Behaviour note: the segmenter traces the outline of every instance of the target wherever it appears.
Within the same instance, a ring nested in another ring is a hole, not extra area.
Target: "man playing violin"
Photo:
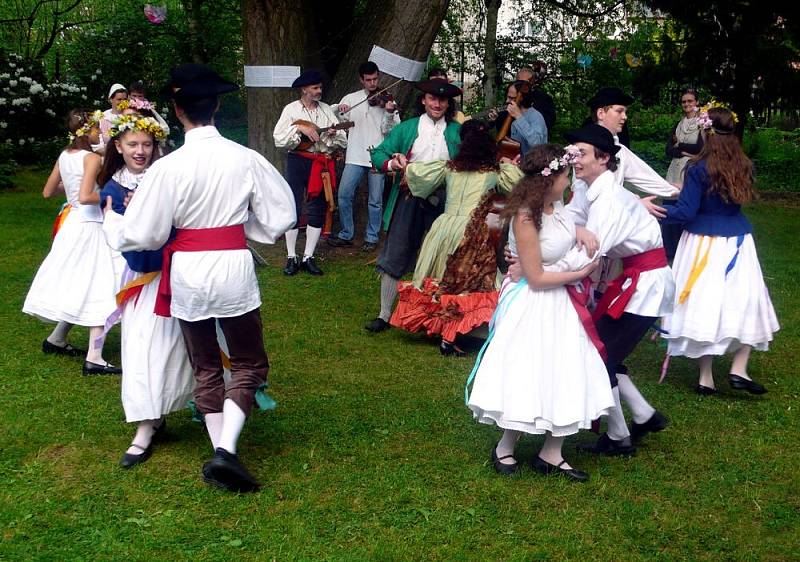
[[[363,88],[343,97],[336,109],[337,113],[356,124],[349,135],[344,169],[338,194],[339,219],[342,227],[337,236],[328,239],[328,244],[334,246],[352,246],[354,234],[353,203],[355,192],[364,174],[368,176],[368,223],[362,250],[371,251],[375,249],[379,236],[383,203],[383,195],[385,174],[372,169],[369,148],[379,146],[389,132],[400,120],[396,105],[389,94],[379,92],[379,70],[375,62],[367,61],[359,66],[359,80]]]
[[[328,204],[325,197],[324,188],[325,174],[329,175],[331,186],[335,187],[334,153],[347,146],[347,138],[344,131],[332,128],[320,133],[320,130],[340,124],[329,105],[322,102],[322,76],[318,70],[306,70],[293,82],[292,87],[300,90],[300,99],[285,106],[273,132],[273,136],[276,147],[288,150],[286,172],[286,179],[294,194],[297,216],[301,216],[302,204],[305,197],[307,222],[305,247],[302,260],[298,262],[296,247],[298,232],[297,225],[286,233],[287,261],[284,275],[295,275],[301,269],[313,275],[322,275],[322,271],[314,262],[314,253],[322,231]]]

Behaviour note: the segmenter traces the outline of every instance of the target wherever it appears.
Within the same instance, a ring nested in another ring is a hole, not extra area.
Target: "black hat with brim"
[[[415,87],[422,92],[441,97],[448,98],[453,98],[462,95],[462,90],[456,86],[442,79],[432,79],[415,83]]]
[[[298,88],[311,85],[323,83],[323,79],[322,75],[319,71],[314,69],[310,69],[303,72],[299,77],[294,80],[292,84],[292,88]]]
[[[162,90],[162,94],[169,98],[205,98],[235,91],[239,89],[238,85],[224,79],[210,68],[200,64],[188,63],[170,70],[170,80]]]
[[[613,136],[609,130],[602,126],[595,123],[591,123],[579,129],[567,132],[565,135],[566,139],[571,143],[581,142],[589,144],[612,156],[616,155],[620,148],[614,141]]]
[[[612,87],[606,87],[600,89],[591,99],[587,101],[587,106],[593,111],[601,107],[615,105],[630,106],[635,100],[632,96],[628,95],[618,88]]]

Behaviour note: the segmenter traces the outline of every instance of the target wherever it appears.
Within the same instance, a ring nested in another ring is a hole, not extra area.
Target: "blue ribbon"
[[[736,251],[733,257],[730,262],[726,267],[725,276],[727,278],[728,273],[733,269],[737,261],[740,251],[740,249],[744,239],[744,234],[740,234],[737,238],[737,246]]]
[[[262,383],[257,389],[254,398],[257,406],[260,410],[265,411],[274,410],[277,406],[277,402],[265,392],[268,386],[266,383]],[[194,400],[187,401],[187,406],[191,412],[192,416],[192,421],[200,423],[204,423],[204,417],[203,413],[199,411]]]

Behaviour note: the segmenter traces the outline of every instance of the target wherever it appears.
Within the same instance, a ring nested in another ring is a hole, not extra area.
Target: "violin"
[[[384,108],[390,102],[395,102],[394,98],[392,94],[387,92],[383,92],[375,95],[368,98],[368,104],[373,107],[379,107]]]

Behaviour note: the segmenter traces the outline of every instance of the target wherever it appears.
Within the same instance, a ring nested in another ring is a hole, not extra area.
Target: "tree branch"
[[[625,0],[615,0],[605,8],[599,11],[584,11],[579,8],[576,1],[570,2],[566,0],[542,0],[546,3],[572,15],[583,17],[593,18],[608,14],[620,6],[625,4]]]

